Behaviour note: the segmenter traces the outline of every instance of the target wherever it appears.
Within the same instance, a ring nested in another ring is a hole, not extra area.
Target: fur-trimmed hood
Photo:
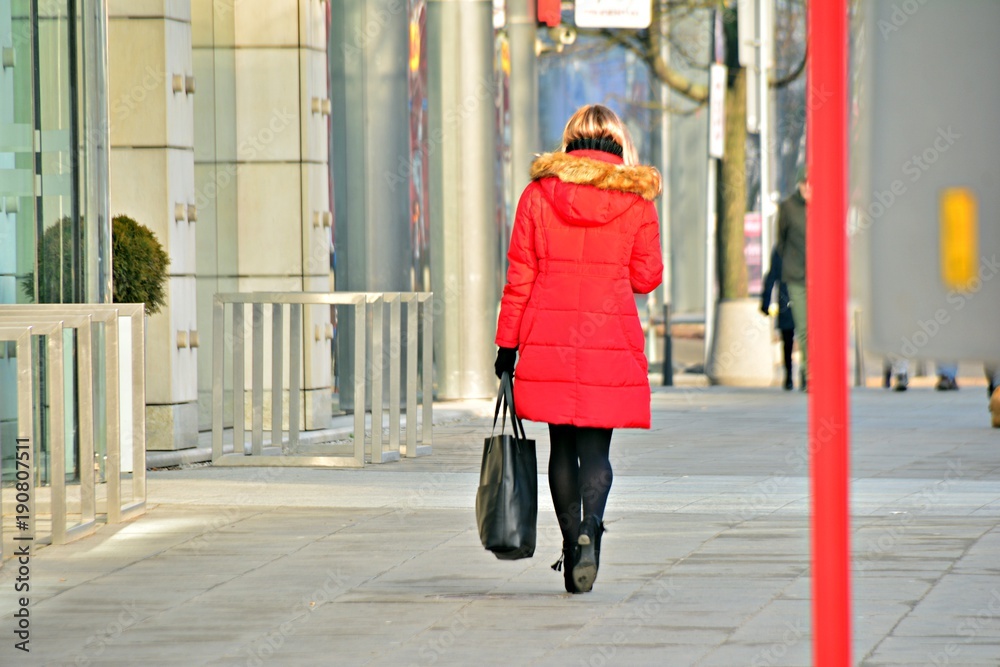
[[[661,178],[658,170],[653,167],[641,165],[626,165],[563,152],[553,152],[540,155],[534,160],[531,169],[531,179],[536,180],[553,176],[563,182],[581,185],[590,185],[602,190],[610,190],[636,194],[648,201],[654,200],[661,190]],[[592,155],[596,151],[580,151]]]
[[[621,163],[621,158],[608,153],[590,150],[581,150],[570,153],[560,152],[548,153],[538,156],[532,164],[531,177],[539,186],[544,196],[566,222],[579,226],[598,226],[606,224],[636,206],[647,206],[660,192],[660,175],[656,169],[648,166],[627,166]]]

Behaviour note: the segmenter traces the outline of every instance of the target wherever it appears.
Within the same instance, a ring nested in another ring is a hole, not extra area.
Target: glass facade
[[[0,232],[0,304],[109,302],[111,298],[110,235],[108,192],[108,139],[106,85],[106,14],[103,0],[0,0]],[[0,453],[6,478],[16,430],[15,363],[12,346],[0,344]],[[67,472],[74,476],[78,465],[71,447],[67,447]],[[45,366],[38,364],[38,387],[44,387]],[[72,397],[73,377],[67,379],[67,397]],[[72,355],[72,339],[67,338],[67,355]],[[74,443],[74,433],[67,432],[67,444]],[[44,431],[40,436],[44,451]]]

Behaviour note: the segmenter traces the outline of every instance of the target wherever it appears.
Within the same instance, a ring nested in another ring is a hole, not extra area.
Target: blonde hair
[[[625,165],[638,165],[638,155],[627,128],[618,116],[609,108],[598,104],[582,106],[572,115],[565,126],[561,150],[565,151],[568,144],[579,139],[611,139],[621,146],[623,151],[622,157]]]

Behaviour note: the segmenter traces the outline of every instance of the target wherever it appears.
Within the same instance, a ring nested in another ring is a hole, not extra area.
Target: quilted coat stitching
[[[574,160],[602,161],[565,154],[558,159],[560,174],[534,170],[540,177],[523,192],[508,257],[511,263],[498,326],[497,341],[519,344],[521,353],[515,391],[521,416],[529,420],[602,427],[649,427],[649,382],[629,332],[631,321],[639,316],[627,304],[637,283],[648,288],[651,277],[661,273],[658,233],[639,235],[654,210],[635,189],[634,180],[603,180],[603,189],[595,182],[578,183],[581,172],[571,165],[568,171],[561,169]],[[617,165],[609,163],[597,171],[606,175]],[[634,248],[638,242],[650,247]]]

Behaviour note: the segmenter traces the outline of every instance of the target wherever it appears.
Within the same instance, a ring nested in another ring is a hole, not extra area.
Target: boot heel
[[[586,519],[581,529],[577,544],[579,548],[577,558],[573,568],[573,579],[577,589],[581,592],[588,592],[592,590],[598,571],[597,557],[595,547],[597,535],[601,525],[596,516],[591,516]]]

